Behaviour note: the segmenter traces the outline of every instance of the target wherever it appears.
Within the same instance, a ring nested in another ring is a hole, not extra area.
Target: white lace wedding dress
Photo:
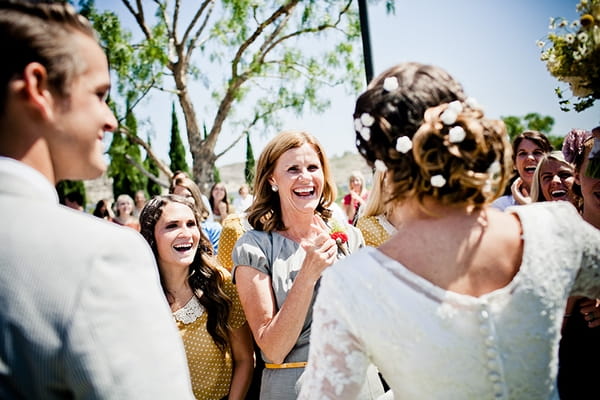
[[[323,276],[314,312],[309,360],[303,380],[301,399],[353,399],[361,386],[365,368],[372,362],[377,367],[393,390],[395,399],[540,399],[557,398],[555,380],[561,321],[568,295],[583,295],[591,298],[600,297],[600,231],[582,221],[572,206],[558,202],[516,207],[511,210],[519,216],[523,227],[524,250],[520,270],[507,286],[477,298],[443,290],[410,271],[374,248],[363,249],[327,270]]]

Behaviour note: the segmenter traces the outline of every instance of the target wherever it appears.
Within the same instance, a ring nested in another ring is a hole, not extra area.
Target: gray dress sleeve
[[[268,232],[252,230],[245,233],[239,238],[234,247],[232,254],[233,267],[231,276],[235,277],[235,271],[239,265],[249,266],[270,276],[272,275],[272,265],[271,265],[273,246],[272,245],[272,234]]]

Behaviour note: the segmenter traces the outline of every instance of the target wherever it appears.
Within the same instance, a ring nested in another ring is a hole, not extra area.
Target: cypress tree
[[[147,179],[139,169],[126,160],[125,155],[128,155],[139,164],[142,165],[141,152],[137,144],[132,141],[127,135],[118,134],[114,134],[113,139],[109,148],[109,154],[111,157],[111,163],[108,170],[109,176],[113,177],[113,193],[115,197],[121,194],[128,194],[133,197],[134,193],[139,190],[146,190]],[[127,109],[127,113],[125,117],[125,126],[131,134],[137,135],[137,121],[134,114],[130,109],[130,99],[133,98],[132,92],[126,101]]]
[[[255,161],[254,157],[253,150],[248,132],[246,135],[246,160],[244,173],[245,177],[245,181],[249,187],[252,187],[254,179],[255,173]]]
[[[170,169],[174,172],[179,170],[187,172],[189,175],[189,167],[186,160],[186,152],[180,134],[177,117],[175,109],[175,104],[173,101],[172,106],[172,120],[170,144],[169,152],[170,164]]]
[[[148,183],[146,189],[146,190],[150,197],[162,194],[162,187],[158,184],[150,179],[148,179]],[[144,161],[144,166],[148,172],[157,177],[159,176],[159,169],[155,162],[147,155]],[[148,143],[151,148],[151,140],[152,139],[148,138]]]

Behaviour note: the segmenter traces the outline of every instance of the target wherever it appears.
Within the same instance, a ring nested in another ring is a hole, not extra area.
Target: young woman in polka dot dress
[[[149,201],[140,214],[141,232],[151,247],[157,261],[161,283],[182,337],[188,361],[194,394],[197,399],[244,399],[251,380],[254,362],[251,335],[229,272],[217,265],[211,251],[210,242],[199,228],[201,218],[192,202],[181,196],[168,195],[156,197]]]

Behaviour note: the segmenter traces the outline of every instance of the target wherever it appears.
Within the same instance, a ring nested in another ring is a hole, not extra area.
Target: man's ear
[[[48,81],[48,76],[46,68],[41,63],[33,62],[27,65],[24,69],[19,88],[27,103],[44,119],[52,119],[53,115],[55,99],[49,88]]]

